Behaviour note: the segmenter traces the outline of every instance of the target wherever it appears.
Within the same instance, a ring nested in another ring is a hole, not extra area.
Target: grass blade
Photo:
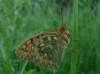
[[[73,6],[74,11],[73,16],[74,14],[74,22],[73,35],[75,39],[78,39],[78,0],[74,0],[74,8]],[[72,53],[71,56],[71,63],[70,74],[76,74],[76,70],[77,62],[77,54],[76,53]],[[73,48],[76,52],[78,49],[78,41],[73,41]]]

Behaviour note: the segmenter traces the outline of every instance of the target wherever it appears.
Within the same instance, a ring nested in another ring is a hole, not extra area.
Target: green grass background
[[[56,28],[58,28],[61,24],[62,23],[60,7],[65,1],[64,6],[65,7],[63,12],[64,18],[64,23],[65,21],[68,25],[72,36],[73,26],[73,0],[0,0],[0,74],[20,74],[20,70],[21,70],[25,61],[19,58],[15,55],[15,51],[18,46],[24,41],[30,37],[31,37],[42,32]],[[79,0],[78,4],[79,9],[78,10],[78,46],[77,69],[76,74],[100,74],[100,0]],[[66,50],[64,54],[64,57],[62,63],[58,69],[56,70],[40,68],[32,62],[28,62],[28,63],[25,68],[23,74],[70,74],[71,58],[71,53],[74,53],[67,50]],[[71,40],[71,43],[67,46],[70,47],[71,49],[73,40]]]

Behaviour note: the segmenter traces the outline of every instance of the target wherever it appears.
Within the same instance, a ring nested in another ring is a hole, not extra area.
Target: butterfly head
[[[62,33],[68,33],[69,35],[69,31],[68,26],[67,24],[62,24],[60,28],[58,30]]]
[[[70,42],[70,33],[68,27],[68,25],[66,24],[62,24],[60,28],[58,29],[61,33],[63,37],[69,45]]]

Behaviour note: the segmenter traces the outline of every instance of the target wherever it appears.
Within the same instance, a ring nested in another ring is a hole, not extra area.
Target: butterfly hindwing
[[[30,53],[31,61],[32,61],[38,65],[42,67],[46,67],[49,68],[47,67],[51,68],[49,67],[53,68],[54,65],[55,67],[55,68],[59,66],[60,63],[59,62],[57,58],[58,58],[57,55],[58,57],[59,48],[61,50],[59,39],[60,41],[61,37],[61,36],[59,32],[53,31],[52,32],[48,31],[44,34],[46,34],[46,36],[42,37],[39,39],[34,43],[33,44],[31,48]]]

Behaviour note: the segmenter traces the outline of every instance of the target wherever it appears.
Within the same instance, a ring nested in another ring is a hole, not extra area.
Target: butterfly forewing
[[[62,59],[63,59],[63,55],[65,48],[68,43],[68,40],[65,39],[68,39],[68,35],[67,37],[66,34],[61,33],[62,31],[61,32],[57,29],[53,30],[47,31],[43,33],[33,37],[29,39],[23,43],[22,44],[16,51],[16,55],[20,57],[21,58],[25,59],[26,60],[30,60],[39,66],[42,67],[55,69],[58,68],[61,63]]]
[[[27,40],[18,47],[15,53],[15,54],[21,58],[26,60],[30,60],[31,59],[29,55],[30,51],[30,47],[32,46],[33,42],[35,42],[37,39],[36,35],[35,37],[33,37]]]

